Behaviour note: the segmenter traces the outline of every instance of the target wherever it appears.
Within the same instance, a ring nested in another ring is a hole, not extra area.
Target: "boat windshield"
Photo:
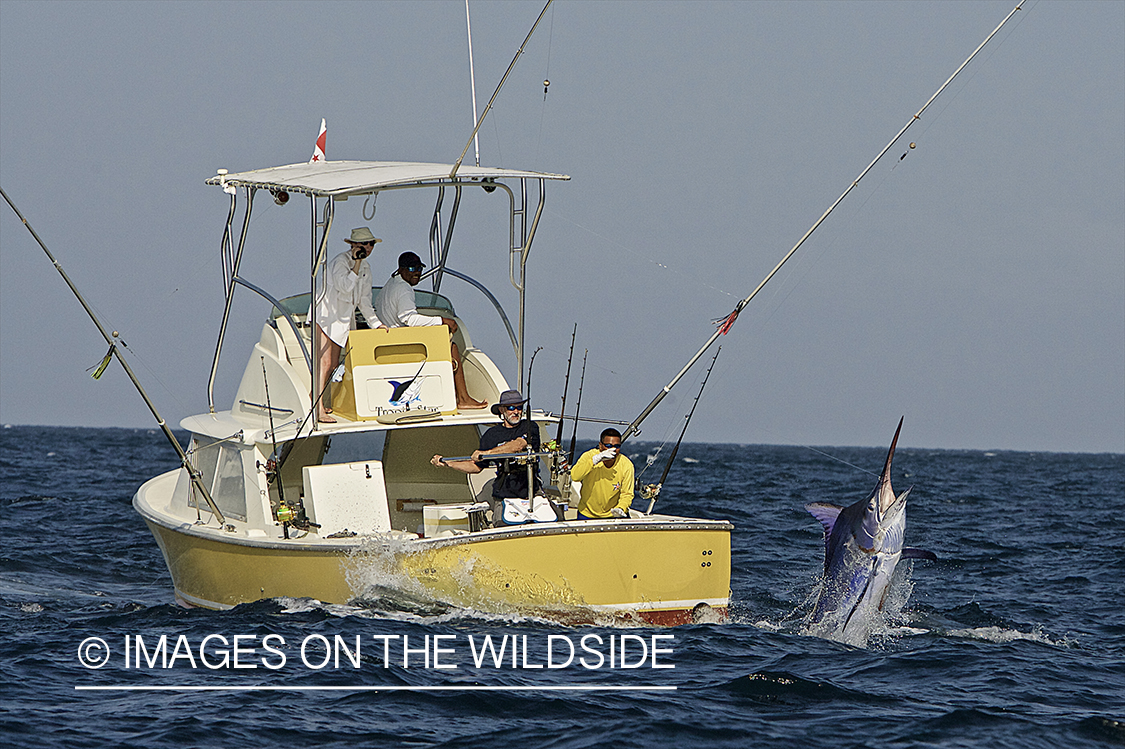
[[[448,298],[441,294],[414,288],[416,308],[441,311],[442,316],[455,317],[455,312],[452,304]],[[309,308],[310,293],[305,293],[292,296],[279,300],[279,303],[284,310],[295,318],[306,318]],[[283,311],[273,306],[270,316],[270,320],[275,320],[283,316]],[[382,287],[372,287],[372,304]]]

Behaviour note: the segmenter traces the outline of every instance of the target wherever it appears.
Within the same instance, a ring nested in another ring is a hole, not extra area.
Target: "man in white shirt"
[[[381,239],[374,238],[368,227],[352,229],[351,235],[346,241],[351,249],[336,256],[329,264],[316,300],[315,311],[316,354],[318,363],[316,388],[312,393],[313,403],[317,405],[317,417],[319,422],[334,423],[336,419],[331,416],[330,399],[326,391],[328,377],[338,364],[342,348],[346,343],[349,331],[354,327],[354,314],[357,307],[361,310],[370,328],[383,327],[371,303],[372,275],[366,258]]]
[[[447,325],[451,335],[457,331],[457,324],[453,318],[423,315],[417,311],[413,287],[419,283],[425,266],[417,254],[410,252],[400,254],[398,268],[378,294],[375,303],[379,318],[388,328]],[[454,372],[454,385],[458,409],[483,409],[488,403],[472,399],[468,393],[458,347],[451,341],[451,356]]]

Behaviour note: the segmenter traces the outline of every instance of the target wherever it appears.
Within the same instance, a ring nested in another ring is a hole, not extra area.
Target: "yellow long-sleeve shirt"
[[[601,451],[592,449],[582,454],[570,472],[572,479],[581,482],[580,499],[577,512],[592,518],[605,518],[612,517],[612,508],[618,507],[627,512],[630,507],[634,494],[634,467],[630,460],[620,453],[611,468],[602,462],[595,466],[592,459]]]

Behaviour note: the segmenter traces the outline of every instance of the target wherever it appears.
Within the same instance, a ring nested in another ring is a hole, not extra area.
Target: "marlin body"
[[[846,507],[822,502],[811,503],[805,507],[823,525],[825,534],[825,570],[820,594],[810,619],[811,633],[857,646],[865,646],[871,630],[883,608],[893,574],[900,558],[936,560],[934,553],[903,546],[908,490],[896,496],[891,486],[891,464],[902,423],[901,418],[877,485],[870,497]]]

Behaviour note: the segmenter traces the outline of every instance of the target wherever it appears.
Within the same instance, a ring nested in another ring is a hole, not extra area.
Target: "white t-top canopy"
[[[535,179],[570,180],[567,175],[508,169],[461,165],[454,180],[449,177],[453,164],[402,162],[329,161],[313,163],[303,163],[217,176],[207,179],[207,184],[261,188],[273,191],[281,190],[318,196],[343,196],[368,194],[385,188],[421,185],[468,183],[526,178]]]

